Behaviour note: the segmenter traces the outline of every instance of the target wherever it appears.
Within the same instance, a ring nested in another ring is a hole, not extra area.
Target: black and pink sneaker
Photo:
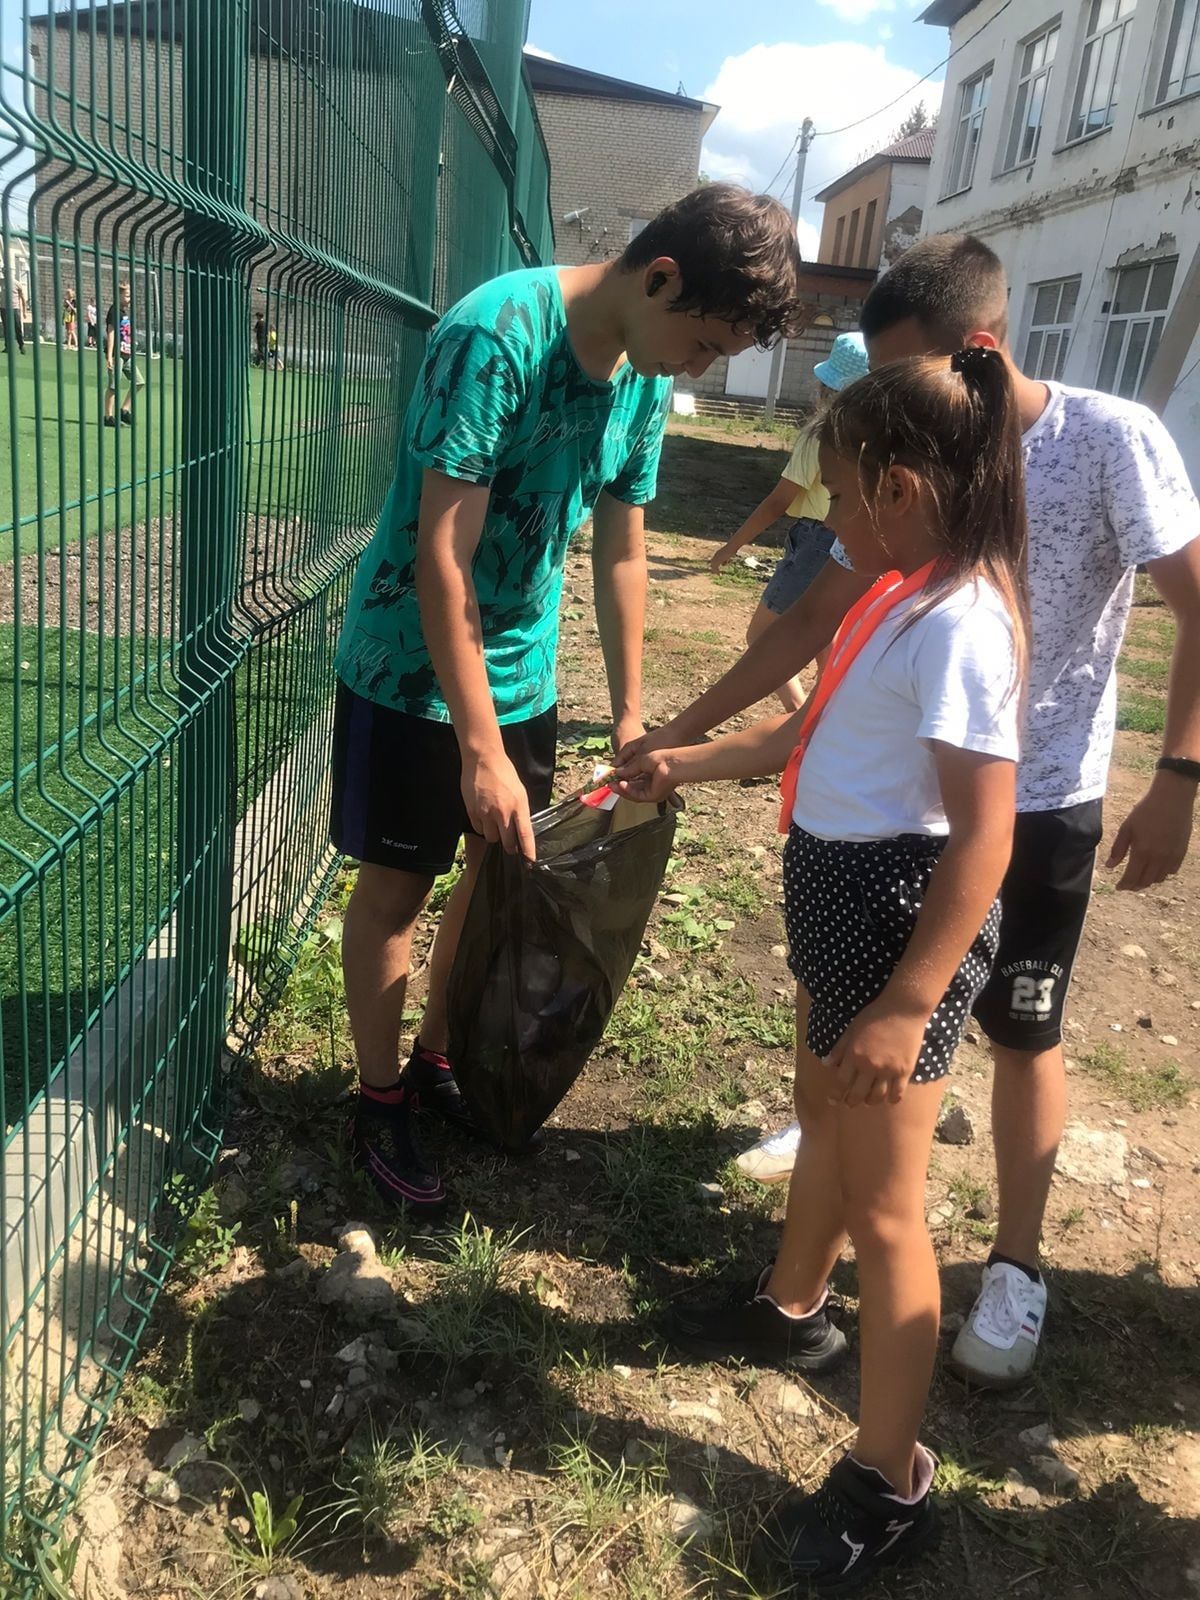
[[[478,1125],[457,1084],[449,1059],[443,1054],[426,1048],[417,1041],[401,1075],[401,1084],[419,1099],[421,1109],[432,1113],[466,1136],[492,1142]],[[508,1154],[536,1154],[545,1145],[545,1133],[538,1129],[522,1152],[509,1150]]]
[[[436,1168],[422,1150],[415,1127],[415,1113],[419,1107],[417,1097],[401,1083],[387,1089],[379,1089],[360,1083],[353,1123],[353,1147],[356,1164],[367,1174],[380,1196],[390,1204],[416,1212],[438,1211],[446,1204],[447,1194]]]

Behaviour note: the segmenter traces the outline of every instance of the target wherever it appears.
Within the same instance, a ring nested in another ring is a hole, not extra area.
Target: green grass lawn
[[[7,905],[0,888],[0,1044],[7,1122],[12,1123],[68,1049],[101,999],[161,927],[180,888],[179,825],[183,772],[175,723],[180,692],[173,651],[159,641],[137,636],[108,641],[93,633],[47,634],[40,670],[24,631],[18,660],[12,625],[2,625],[0,640],[0,886],[15,887],[36,862],[38,882]],[[299,737],[327,707],[332,679],[332,633],[320,620],[306,631],[265,639],[254,647],[234,675],[234,756],[237,779],[235,814],[243,815]],[[26,771],[39,750],[47,752],[40,771]],[[14,750],[22,776],[15,785],[10,776]]]
[[[178,361],[138,355],[137,364],[147,383],[133,401],[134,424],[112,429],[103,426],[106,374],[98,352],[39,346],[37,361],[30,345],[25,356],[0,354],[0,562],[11,558],[14,542],[23,555],[39,549],[39,507],[46,550],[75,544],[85,526],[90,535],[175,512],[176,468],[182,457],[183,367]],[[344,467],[346,436],[340,419],[347,410],[376,409],[387,401],[382,379],[345,378],[336,393],[333,375],[251,368],[247,370],[245,418],[247,499],[276,516],[311,509],[318,481],[331,482]],[[119,395],[124,404],[129,385],[122,379]],[[15,498],[10,458],[17,468]]]

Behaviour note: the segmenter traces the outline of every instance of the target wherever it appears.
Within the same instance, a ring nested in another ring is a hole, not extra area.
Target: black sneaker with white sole
[[[898,1498],[888,1480],[879,1472],[845,1455],[815,1493],[785,1499],[759,1531],[754,1546],[755,1562],[821,1594],[845,1594],[862,1587],[891,1566],[913,1560],[934,1546],[939,1535],[938,1516],[930,1492],[936,1461],[919,1445],[918,1498],[911,1502]]]
[[[806,1317],[788,1316],[762,1291],[769,1273],[765,1270],[758,1278],[735,1288],[723,1302],[695,1307],[675,1307],[669,1334],[673,1343],[689,1353],[711,1361],[739,1360],[754,1365],[777,1365],[814,1373],[827,1371],[843,1360],[847,1347],[845,1336],[829,1318],[826,1300]]]
[[[424,1154],[414,1125],[418,1104],[417,1097],[403,1087],[379,1091],[360,1085],[353,1116],[352,1135],[354,1160],[386,1202],[414,1213],[436,1212],[444,1207],[448,1196],[434,1163]]]
[[[463,1135],[494,1143],[480,1128],[462,1095],[448,1058],[417,1043],[401,1074],[401,1083],[419,1097],[422,1109],[432,1113]],[[523,1150],[507,1152],[518,1155],[533,1155],[544,1147],[546,1140],[544,1132],[538,1129]]]

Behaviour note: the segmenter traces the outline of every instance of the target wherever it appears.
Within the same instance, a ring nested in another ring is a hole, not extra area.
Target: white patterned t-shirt
[[[1200,510],[1177,447],[1162,423],[1148,408],[1104,393],[1050,383],[1047,407],[1023,437],[1029,543],[1032,646],[1018,780],[1018,810],[1026,812],[1060,809],[1104,795],[1116,721],[1116,665],[1132,601],[1135,567],[1180,550],[1200,535]],[[834,556],[848,566],[844,551],[835,544]]]

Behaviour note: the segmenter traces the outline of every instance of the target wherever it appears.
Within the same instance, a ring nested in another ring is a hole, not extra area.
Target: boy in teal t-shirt
[[[347,914],[343,946],[347,1000],[360,1071],[354,1135],[357,1158],[386,1199],[420,1210],[443,1204],[445,1189],[415,1136],[411,1115],[418,1103],[473,1131],[447,1057],[446,985],[469,896],[488,840],[533,857],[532,813],[550,801],[556,749],[555,663],[562,578],[569,538],[592,515],[596,613],[618,747],[641,731],[640,678],[646,579],[642,507],[653,498],[673,375],[699,376],[717,356],[772,342],[797,321],[799,258],[793,223],[778,201],[710,183],[660,213],[614,262],[517,271],[482,285],[445,314],[434,332],[408,409],[396,478],[356,576],[337,653],[331,836],[337,848],[362,862]],[[444,911],[430,962],[428,999],[410,1061],[399,1072],[399,1046],[413,929],[435,877],[449,869],[465,834],[467,869]]]

